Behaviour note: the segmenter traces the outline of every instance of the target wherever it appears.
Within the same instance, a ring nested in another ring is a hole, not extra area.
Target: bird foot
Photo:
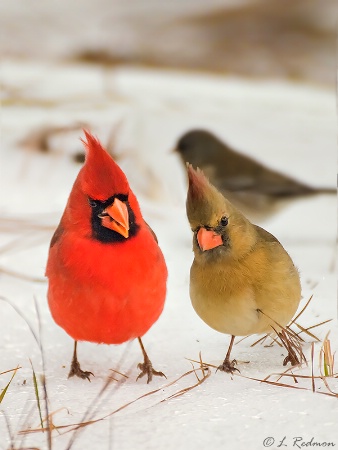
[[[299,365],[306,361],[306,358],[302,350],[302,343],[299,338],[295,339],[293,335],[290,335],[290,332],[286,329],[283,328],[278,334],[278,338],[279,337],[282,344],[287,351],[287,355],[283,361],[283,366],[286,366],[290,362],[291,366]]]
[[[137,368],[141,370],[136,380],[136,381],[140,378],[141,378],[145,375],[147,375],[147,384],[152,381],[153,376],[161,376],[167,378],[165,374],[162,372],[157,371],[153,369],[151,361],[149,359],[144,361],[144,363],[139,363],[137,367]]]
[[[289,361],[291,364],[291,366],[295,366],[300,364],[300,362],[296,354],[289,352],[287,356],[285,358],[283,362],[283,366],[286,366],[288,363]]]
[[[237,363],[237,361],[235,360],[230,361],[230,360],[225,359],[221,365],[216,369],[216,373],[219,370],[228,373],[232,374],[236,371],[241,372],[235,366]]]
[[[88,371],[83,371],[80,366],[79,362],[73,360],[71,366],[70,371],[68,375],[68,378],[75,376],[80,377],[78,378],[87,379],[90,383],[90,375],[94,376],[94,374],[92,372]]]

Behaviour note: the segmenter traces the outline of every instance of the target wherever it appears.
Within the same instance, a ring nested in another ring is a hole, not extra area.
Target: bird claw
[[[84,371],[82,370],[78,361],[73,361],[71,365],[70,371],[68,375],[68,378],[75,376],[80,377],[78,378],[87,379],[90,383],[90,375],[95,376],[92,372],[88,371]]]
[[[296,354],[293,354],[289,352],[288,354],[283,361],[283,366],[286,366],[288,363],[289,361],[291,364],[291,366],[295,366],[300,364],[300,362]]]
[[[148,360],[143,363],[139,363],[137,367],[137,368],[141,370],[136,380],[136,381],[140,378],[141,378],[145,375],[147,375],[147,384],[149,384],[152,380],[153,376],[161,376],[167,378],[165,374],[162,372],[157,371],[153,369],[152,364],[150,360]]]
[[[232,374],[236,371],[240,373],[240,372],[241,371],[234,366],[238,363],[237,362],[236,360],[230,361],[226,359],[226,360],[222,361],[224,362],[216,369],[216,373],[219,370],[228,373]]]

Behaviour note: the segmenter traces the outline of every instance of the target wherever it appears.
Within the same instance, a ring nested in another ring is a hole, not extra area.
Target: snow
[[[197,359],[200,351],[204,362],[218,365],[225,356],[229,338],[210,329],[195,314],[189,300],[189,269],[192,261],[191,236],[184,209],[186,189],[184,169],[172,149],[179,136],[192,127],[203,127],[213,131],[236,148],[312,185],[334,187],[336,175],[336,126],[334,97],[330,91],[305,85],[277,82],[259,82],[236,78],[120,67],[103,70],[94,66],[48,63],[6,59],[2,65],[3,100],[2,117],[0,227],[0,268],[43,280],[34,282],[11,276],[3,271],[0,275],[1,297],[8,299],[24,314],[37,334],[39,326],[34,303],[36,298],[41,319],[42,342],[46,361],[46,376],[50,410],[55,425],[78,424],[114,368],[130,376],[127,380],[118,375],[95,405],[93,418],[100,418],[154,389],[159,391],[141,399],[106,419],[83,428],[76,437],[73,448],[160,449],[211,448],[261,449],[265,438],[275,438],[274,449],[283,438],[289,447],[294,446],[293,437],[301,436],[305,441],[338,442],[335,426],[338,420],[337,398],[311,392],[311,380],[300,381],[297,385],[285,378],[279,381],[309,390],[299,390],[265,384],[245,377],[261,379],[284,370],[282,363],[285,353],[278,347],[250,346],[258,337],[253,335],[234,346],[233,355],[239,361],[240,375],[229,376],[211,369],[211,375],[201,385],[179,397],[160,402],[197,381],[193,373],[170,386],[166,386],[192,368],[189,359]],[[63,210],[67,197],[80,166],[71,158],[80,148],[81,129],[58,134],[49,140],[50,152],[42,153],[22,143],[31,132],[42,127],[71,125],[79,122],[87,123],[106,146],[114,130],[117,137],[113,151],[138,197],[145,217],[157,234],[169,268],[167,301],[163,315],[144,338],[144,344],[155,368],[164,372],[168,379],[156,378],[148,386],[143,379],[136,382],[138,362],[142,360],[137,342],[118,346],[79,343],[79,357],[82,367],[95,373],[91,383],[78,379],[67,379],[73,344],[71,338],[52,321],[47,305],[44,272],[50,238]],[[300,270],[303,289],[301,308],[312,294],[314,298],[298,323],[305,327],[330,319],[334,321],[313,330],[322,340],[330,329],[331,349],[336,350],[338,342],[335,264],[336,220],[336,198],[332,195],[319,195],[312,198],[294,201],[273,217],[261,224],[281,241]],[[27,325],[8,303],[1,301],[0,327],[2,336],[0,372],[20,366],[1,404],[19,447],[22,429],[40,427],[34,391],[30,358],[37,373],[42,374],[41,354]],[[36,433],[25,436],[24,446],[47,448],[46,434]],[[73,434],[53,431],[53,449],[65,449]],[[5,421],[0,417],[0,449],[8,449],[9,443]],[[318,374],[320,343],[315,343],[315,374]],[[11,376],[10,372],[0,376],[0,389],[4,389]],[[306,337],[305,354],[310,361],[311,341]],[[328,392],[320,380],[316,380],[317,392]],[[310,365],[293,372],[311,375]],[[328,381],[337,392],[337,379]],[[5,217],[10,221],[9,229],[5,227]],[[35,230],[34,223],[45,227]]]

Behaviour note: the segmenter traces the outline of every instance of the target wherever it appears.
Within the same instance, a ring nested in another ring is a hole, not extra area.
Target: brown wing
[[[280,244],[280,243],[277,238],[270,233],[264,229],[256,225],[255,224],[256,232],[257,230],[259,236],[265,241],[272,242],[276,242]]]

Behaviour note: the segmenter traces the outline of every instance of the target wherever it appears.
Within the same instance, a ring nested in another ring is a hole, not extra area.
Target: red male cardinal
[[[92,373],[81,369],[77,357],[77,341],[83,340],[98,343],[119,344],[138,337],[145,363],[137,365],[141,371],[138,378],[147,375],[147,383],[151,381],[153,375],[166,376],[161,372],[155,371],[144,349],[141,338],[159,317],[163,309],[166,293],[167,268],[155,235],[143,218],[136,197],[130,188],[125,174],[103,148],[98,140],[85,130],[87,142],[83,141],[87,151],[85,164],[79,173],[71,191],[64,213],[51,241],[46,273],[49,280],[48,301],[53,318],[75,341],[73,357],[69,377],[76,375],[89,380]]]

